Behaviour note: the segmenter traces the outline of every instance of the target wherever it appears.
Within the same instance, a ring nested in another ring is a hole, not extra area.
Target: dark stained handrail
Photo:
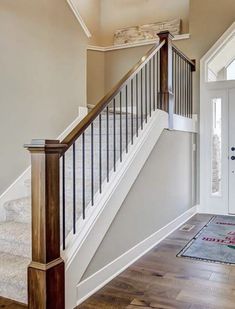
[[[60,144],[66,144],[67,148],[63,151],[61,155],[63,155],[67,150],[79,137],[99,115],[111,101],[125,86],[129,82],[146,64],[162,47],[165,43],[165,40],[160,44],[158,44],[151,48],[127,74],[109,91],[107,95],[102,98],[98,103],[87,115],[63,140]]]

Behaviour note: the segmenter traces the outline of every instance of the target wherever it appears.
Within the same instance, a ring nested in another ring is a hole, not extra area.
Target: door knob
[[[232,146],[231,151],[235,151],[235,147],[233,147]]]
[[[232,155],[231,160],[235,160],[235,156],[233,156]]]

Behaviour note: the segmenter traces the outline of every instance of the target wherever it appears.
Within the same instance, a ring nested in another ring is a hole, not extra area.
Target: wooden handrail
[[[89,126],[99,115],[116,95],[120,92],[131,79],[136,75],[157,52],[162,48],[166,41],[164,41],[150,49],[145,56],[141,58],[137,64],[122,78],[113,89],[110,90],[107,95],[102,98],[98,103],[87,115],[71,132],[67,135],[61,143],[67,145],[67,147],[62,154],[66,152],[66,151]]]
[[[195,71],[196,67],[196,65],[194,60],[192,60],[185,55],[180,49],[173,44],[172,43],[172,47],[178,55],[191,65],[192,69],[192,71]]]

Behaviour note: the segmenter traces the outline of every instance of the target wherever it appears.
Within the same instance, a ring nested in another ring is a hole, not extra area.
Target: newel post
[[[24,146],[31,152],[32,172],[32,261],[28,268],[28,309],[65,309],[64,266],[64,262],[60,255],[60,210],[59,161],[61,152],[65,146],[60,144],[59,141],[45,140],[33,140],[31,145]]]
[[[158,35],[160,39],[160,43],[164,41],[166,42],[160,50],[160,98],[161,106],[162,110],[163,110],[169,113],[169,128],[173,127],[174,104],[173,83],[173,56],[172,45],[173,35],[168,31],[165,31],[158,33]]]

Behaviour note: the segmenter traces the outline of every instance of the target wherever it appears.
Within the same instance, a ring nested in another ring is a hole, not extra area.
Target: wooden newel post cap
[[[31,152],[41,152],[41,151],[53,153],[63,153],[64,151],[68,146],[65,144],[61,144],[59,140],[53,140],[37,139],[33,139],[31,143],[32,144],[25,144],[24,147],[25,148],[29,150]]]
[[[162,31],[157,34],[159,37],[161,42],[162,41],[167,39],[168,40],[173,40],[174,36],[168,31]]]

